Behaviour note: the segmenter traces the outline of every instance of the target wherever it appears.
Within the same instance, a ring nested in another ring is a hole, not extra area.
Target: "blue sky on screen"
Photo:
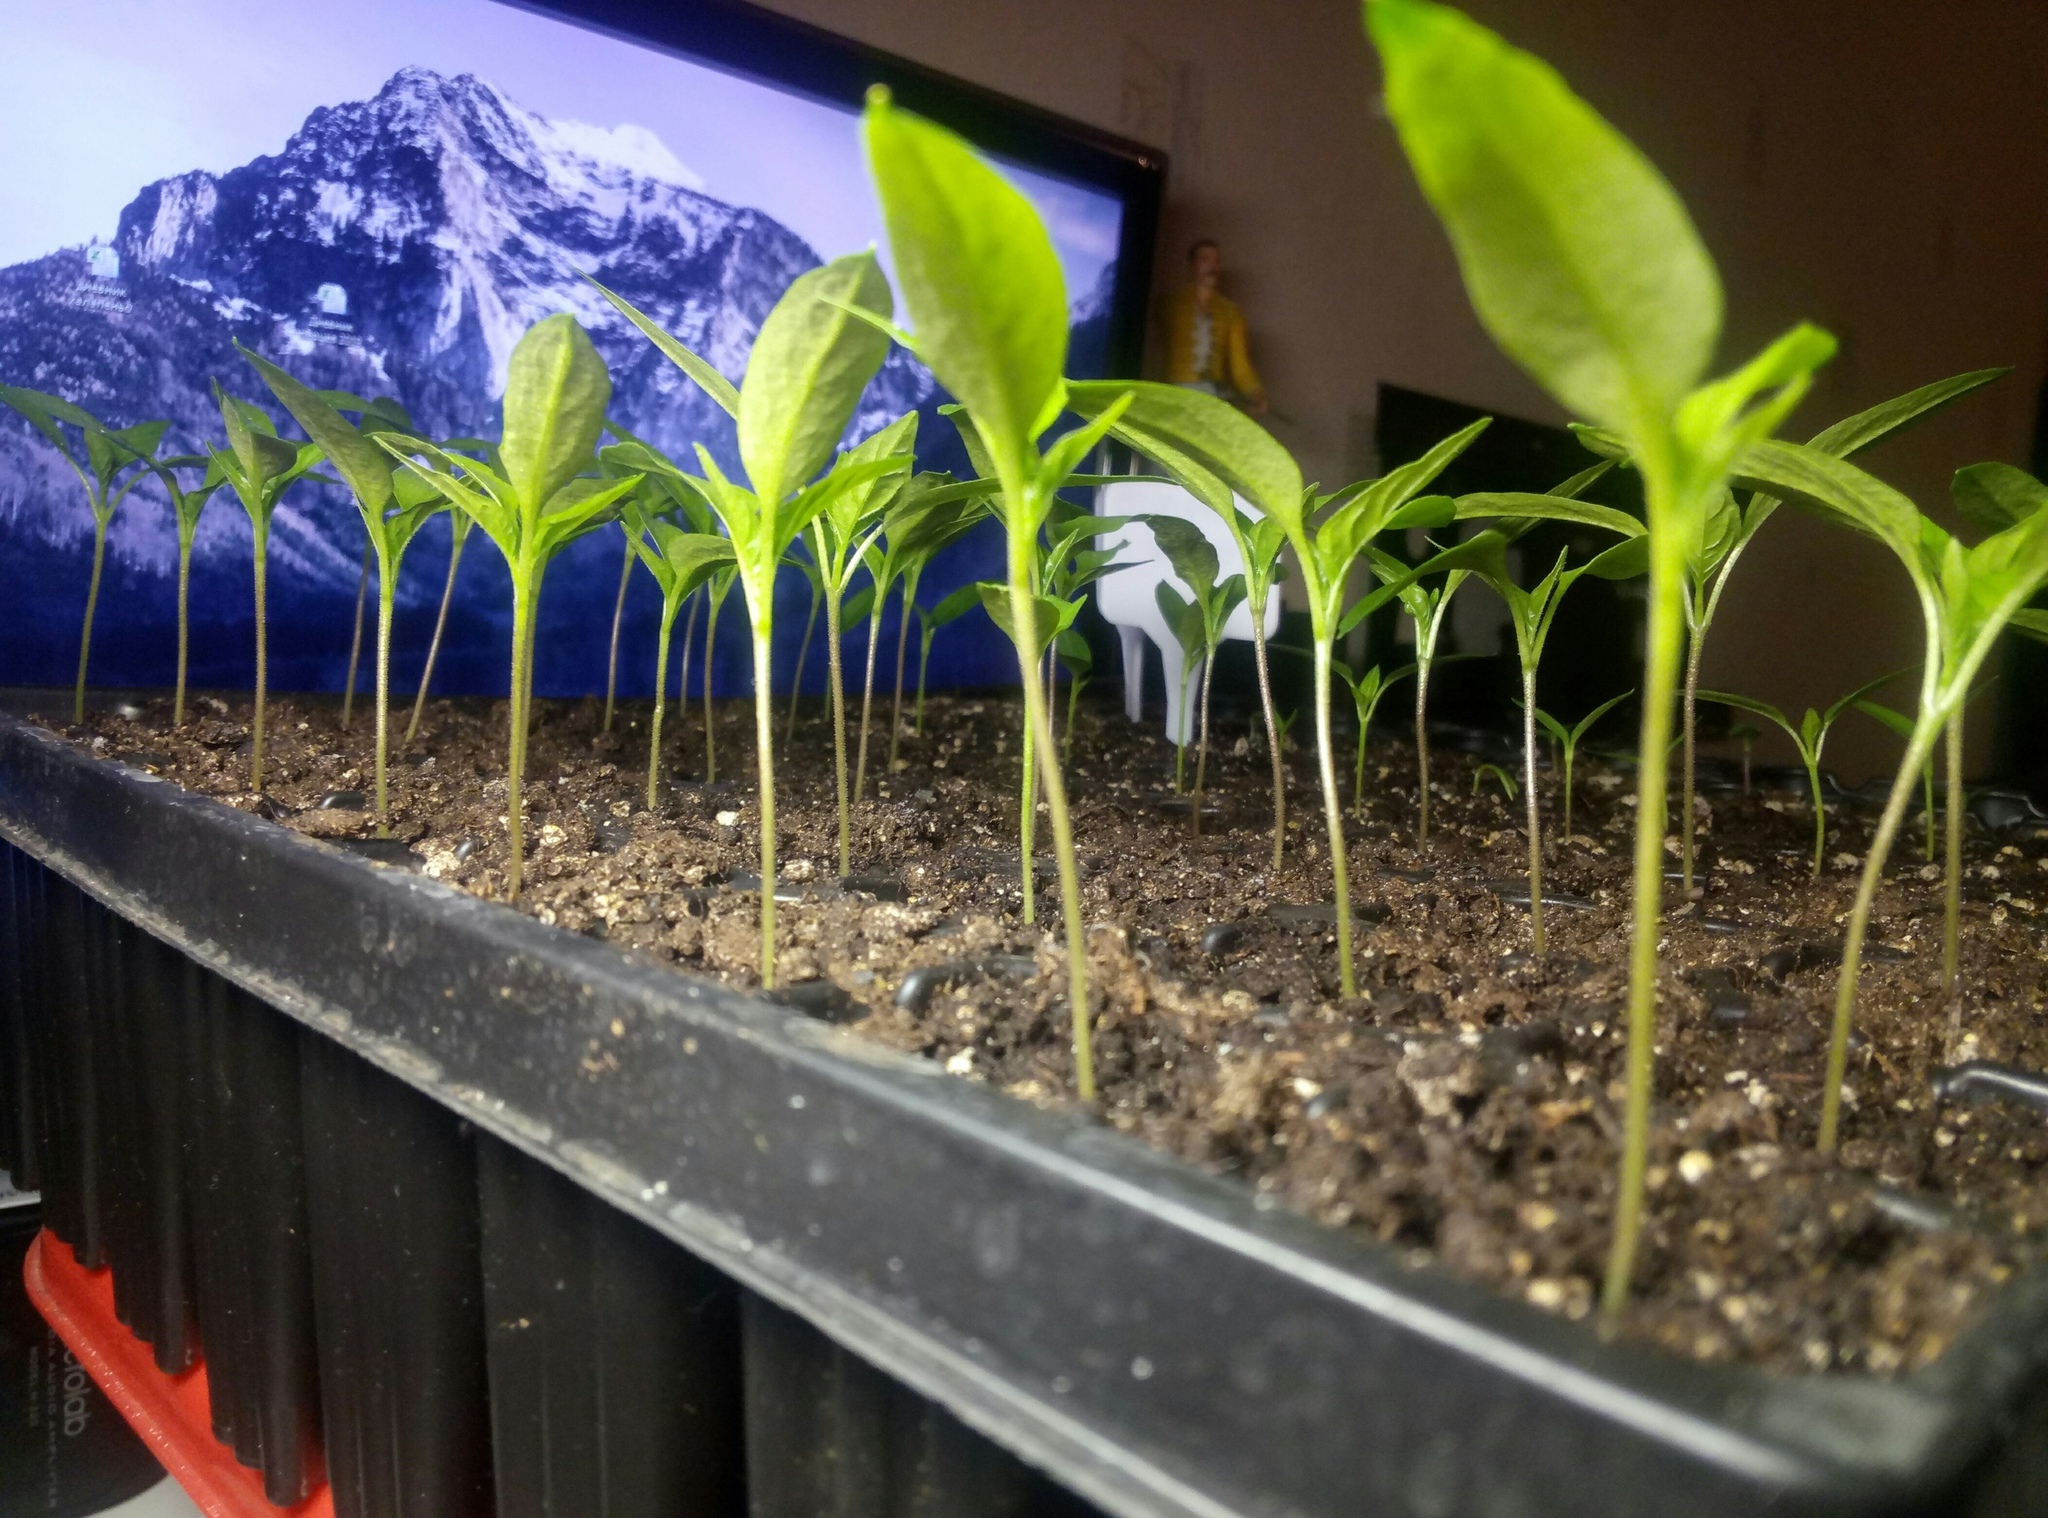
[[[146,183],[196,168],[220,173],[279,149],[315,106],[368,98],[405,64],[479,76],[531,110],[560,121],[645,128],[649,163],[710,196],[767,212],[828,258],[884,239],[860,152],[856,113],[488,0],[352,0],[347,6],[289,0],[0,0],[0,162],[0,266],[112,235],[121,209]],[[1071,300],[1086,292],[1116,253],[1121,210],[1108,195],[1045,175],[1005,166],[1046,218],[1066,270]]]

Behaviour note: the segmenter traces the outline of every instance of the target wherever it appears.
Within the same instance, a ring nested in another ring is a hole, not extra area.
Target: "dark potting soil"
[[[1155,731],[1084,705],[1068,768],[1091,944],[1100,1120],[1255,1189],[1259,1196],[1575,1319],[1590,1313],[1608,1248],[1622,1098],[1632,784],[1595,760],[1580,764],[1572,838],[1552,837],[1545,862],[1547,954],[1531,955],[1520,803],[1473,791],[1474,757],[1437,753],[1430,847],[1413,846],[1414,750],[1378,744],[1349,851],[1361,995],[1340,1000],[1323,828],[1311,753],[1291,753],[1287,860],[1271,871],[1268,763],[1255,742],[1222,736],[1200,838],[1172,794],[1173,752]],[[1889,1375],[1934,1360],[2007,1277],[2033,1263],[2048,1219],[2048,1113],[1995,1073],[1937,1084],[1938,1072],[1974,1061],[2048,1070],[2041,948],[2048,915],[2048,834],[1970,828],[1959,1001],[1940,997],[1941,884],[1909,828],[1879,898],[1859,1009],[1839,1164],[1813,1153],[1839,938],[1876,808],[1832,804],[1825,874],[1810,878],[1812,812],[1802,795],[1705,797],[1699,814],[1711,867],[1690,901],[1672,882],[1664,950],[1648,1222],[1626,1334],[1701,1360]],[[853,879],[840,884],[829,727],[812,702],[779,764],[779,970],[792,1004],[1042,1106],[1076,1102],[1048,822],[1040,813],[1038,926],[1022,921],[1017,830],[1019,708],[1014,699],[937,697],[890,769],[885,718],[872,738],[867,797],[854,816]],[[705,784],[702,706],[669,713],[671,784],[645,809],[646,706],[623,708],[610,735],[588,703],[540,705],[529,760],[526,913],[686,972],[757,986],[759,853],[748,702],[717,707],[718,781]],[[373,841],[370,713],[342,732],[333,702],[280,699],[269,708],[266,795],[249,792],[247,707],[202,697],[179,732],[161,700],[62,730],[96,752],[487,897],[502,898],[507,860],[504,703],[439,702],[391,765],[392,842]],[[1545,826],[1561,821],[1557,775],[1544,773]]]

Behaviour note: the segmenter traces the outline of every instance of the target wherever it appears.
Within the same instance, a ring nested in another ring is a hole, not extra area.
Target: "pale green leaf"
[[[902,297],[915,330],[916,350],[940,382],[974,414],[992,449],[1021,464],[1035,435],[1034,425],[1061,383],[1071,322],[1060,261],[1045,227],[1029,200],[952,132],[895,108],[885,87],[869,92],[863,128],[868,160],[880,199]]]
[[[1957,471],[1950,486],[1957,509],[1966,521],[1992,532],[2001,532],[2034,515],[2048,502],[2048,489],[2023,470],[1999,462],[1973,464]]]
[[[277,365],[238,344],[238,349],[315,444],[319,445],[350,488],[366,517],[380,516],[393,499],[392,471],[385,451],[367,438],[322,396]]]
[[[568,313],[559,313],[534,324],[521,339],[512,353],[504,399],[504,437],[499,449],[506,476],[529,514],[554,497],[570,480],[590,466],[604,426],[612,388],[607,368],[582,326]]]
[[[1654,433],[1705,371],[1718,340],[1722,295],[1716,271],[1677,195],[1642,154],[1569,89],[1553,70],[1450,8],[1423,0],[1369,0],[1366,21],[1384,63],[1387,107],[1419,180],[1451,237],[1476,311],[1495,340],[1570,410],[1635,438]]]
[[[1155,460],[1181,483],[1213,506],[1207,493],[1182,476],[1174,462],[1154,449],[1163,449],[1222,482],[1277,522],[1300,528],[1304,483],[1299,467],[1285,448],[1255,420],[1219,398],[1184,387],[1150,382],[1112,380],[1068,383],[1067,405],[1085,418],[1100,415],[1126,394],[1132,399],[1111,433]]]
[[[723,374],[680,342],[625,299],[592,280],[601,294],[729,415],[737,418],[740,408],[739,391]]]
[[[892,303],[888,286],[871,251],[846,256],[799,276],[772,308],[755,340],[741,387],[738,420],[738,447],[753,491],[771,509],[813,478],[830,459],[866,387],[887,356],[888,339],[825,297],[887,313]]]

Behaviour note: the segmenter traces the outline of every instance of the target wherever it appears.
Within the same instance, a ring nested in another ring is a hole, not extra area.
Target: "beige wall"
[[[1789,432],[1802,436],[1844,413],[1959,369],[2009,362],[2015,375],[1868,461],[1925,503],[1945,501],[1948,472],[1980,457],[2025,463],[2048,340],[2048,26],[2038,0],[1469,0],[1471,12],[1549,60],[1660,164],[1690,205],[1730,287],[1724,362],[1738,359],[1799,317],[1827,325],[1844,345]],[[1347,0],[768,0],[774,8],[1013,96],[1165,148],[1173,155],[1158,279],[1176,281],[1189,238],[1220,238],[1275,407],[1292,420],[1274,428],[1325,483],[1366,470],[1375,383],[1385,380],[1548,421],[1556,409],[1500,357],[1469,314],[1450,256],[1375,108],[1376,66]],[[1917,659],[1917,622],[1900,573],[1880,551],[1786,514],[1765,532],[1738,574],[1708,658],[1707,679],[1790,706],[1821,705],[1858,681]],[[1851,779],[1886,762],[1892,741],[1846,723],[1830,755]]]

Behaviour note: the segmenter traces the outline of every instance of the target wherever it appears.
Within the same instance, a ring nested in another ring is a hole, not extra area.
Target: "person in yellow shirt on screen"
[[[1172,294],[1167,305],[1167,381],[1227,399],[1254,415],[1264,415],[1268,408],[1263,386],[1249,358],[1245,323],[1239,308],[1220,292],[1221,256],[1217,242],[1204,237],[1190,246],[1191,283]]]

